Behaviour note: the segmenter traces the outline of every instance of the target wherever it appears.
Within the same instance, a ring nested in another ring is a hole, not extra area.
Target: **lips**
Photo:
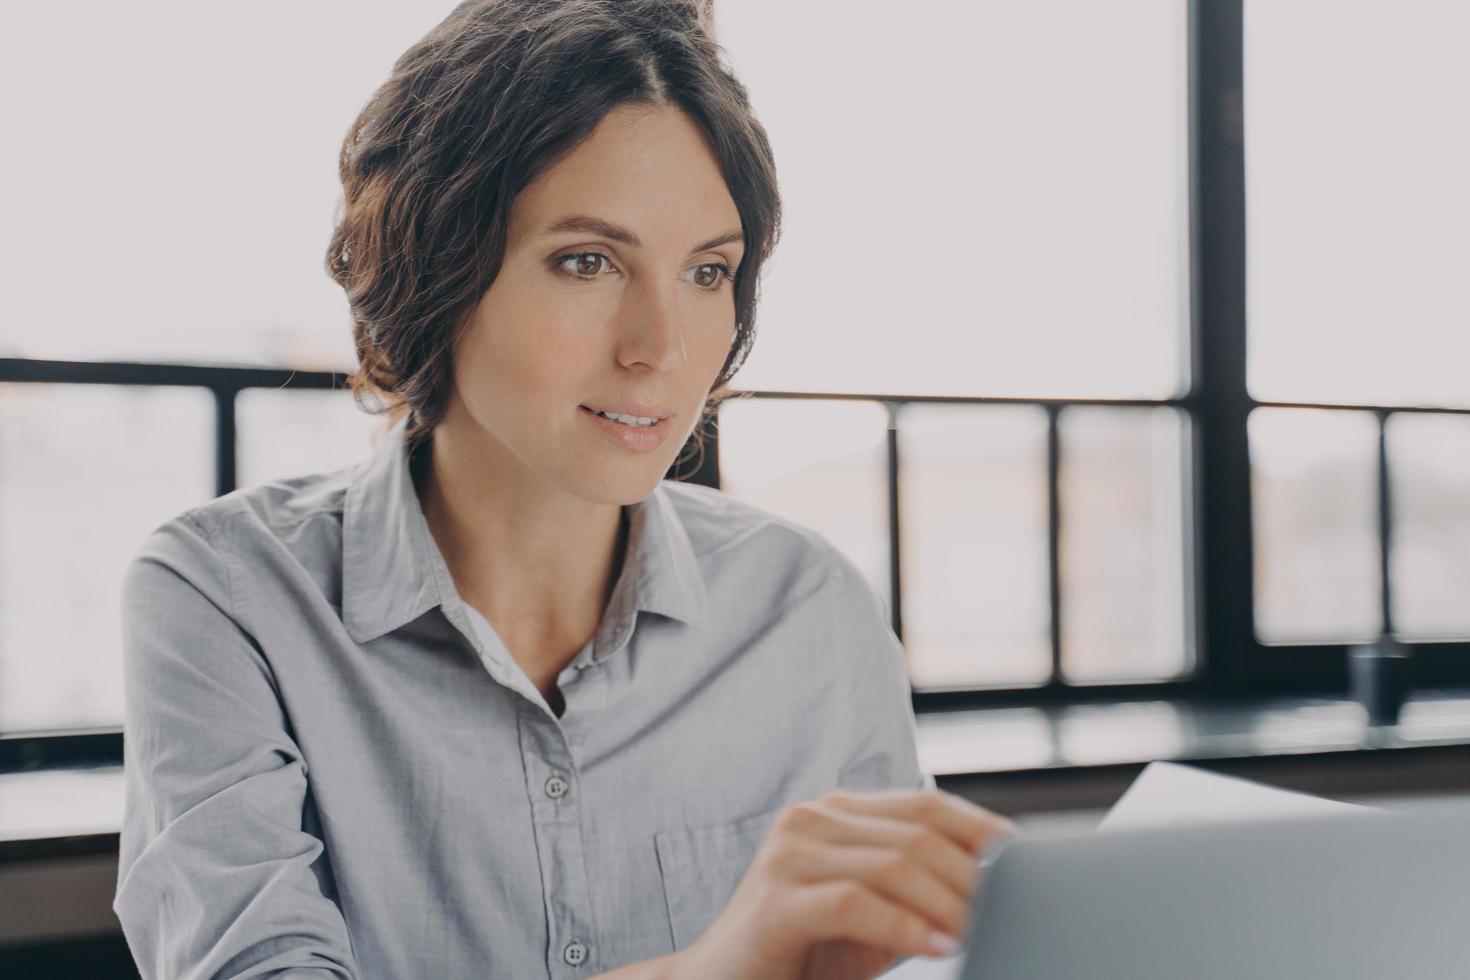
[[[586,404],[579,406],[594,412],[612,413],[629,416],[652,418],[658,419],[672,417],[675,413],[671,408],[655,403],[611,403],[607,404]]]
[[[599,414],[588,406],[581,406],[578,411],[583,414],[607,437],[624,449],[636,452],[648,452],[658,449],[669,437],[673,425],[671,417],[664,417],[651,424],[626,424]]]
[[[661,418],[651,425],[640,423],[632,425],[613,419],[609,416],[603,414],[597,410],[587,406],[579,406],[579,410],[604,421],[619,425],[626,425],[632,428],[651,428],[656,426],[665,420]],[[634,413],[618,413],[630,415]]]

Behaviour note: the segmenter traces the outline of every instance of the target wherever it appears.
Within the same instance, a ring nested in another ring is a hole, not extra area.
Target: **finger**
[[[886,899],[860,882],[847,879],[829,881],[800,889],[792,898],[794,911],[813,940],[843,939],[888,951],[898,955],[945,955],[957,951],[958,939],[936,930],[925,918]]]
[[[967,897],[958,893],[939,877],[901,852],[883,847],[838,845],[809,840],[787,850],[785,872],[788,880],[807,885],[845,879],[861,882],[879,895],[906,910],[923,916],[931,926],[959,936],[967,924],[970,904]]]
[[[947,836],[927,824],[883,816],[859,813],[817,801],[811,801],[798,806],[790,816],[788,828],[805,839],[823,841],[830,844],[880,847],[901,852],[939,878],[961,898],[966,900],[973,894],[978,882],[979,870],[973,856]]]
[[[943,833],[973,854],[978,854],[993,841],[1017,835],[1020,829],[1008,819],[976,805],[957,795],[935,789],[918,791],[830,792],[823,795],[819,802],[852,813],[873,815],[921,822]]]

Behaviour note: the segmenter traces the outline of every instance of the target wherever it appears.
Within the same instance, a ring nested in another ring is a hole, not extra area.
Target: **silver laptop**
[[[1403,809],[1042,838],[1017,837],[993,852],[973,908],[965,944],[962,980],[1276,980],[1410,980],[1470,977],[1470,803],[1440,801]]]

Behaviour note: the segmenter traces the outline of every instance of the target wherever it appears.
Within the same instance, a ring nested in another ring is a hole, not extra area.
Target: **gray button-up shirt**
[[[830,790],[933,786],[918,765],[904,658],[878,596],[852,562],[817,534],[702,486],[665,482],[629,510],[628,553],[598,631],[557,678],[566,706],[558,719],[485,619],[461,599],[419,507],[400,424],[355,467],[240,489],[178,516],[152,532],[129,566],[123,588],[126,798],[115,909],[144,978],[257,977],[484,978],[584,977],[686,947],[718,916],[782,805]]]

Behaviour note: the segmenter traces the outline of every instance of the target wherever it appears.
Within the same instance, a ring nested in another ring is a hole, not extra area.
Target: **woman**
[[[976,881],[976,856],[1008,823],[934,787],[917,767],[902,652],[858,569],[819,535],[701,487],[660,480],[751,346],[756,277],[776,238],[779,208],[770,149],[697,6],[667,0],[471,0],[410,49],[352,126],[340,160],[345,202],[327,257],[357,324],[359,401],[390,413],[389,434],[360,466],[235,491],[157,528],[129,568],[124,590],[127,796],[115,909],[144,976],[497,977],[869,977],[904,955],[952,952]]]

